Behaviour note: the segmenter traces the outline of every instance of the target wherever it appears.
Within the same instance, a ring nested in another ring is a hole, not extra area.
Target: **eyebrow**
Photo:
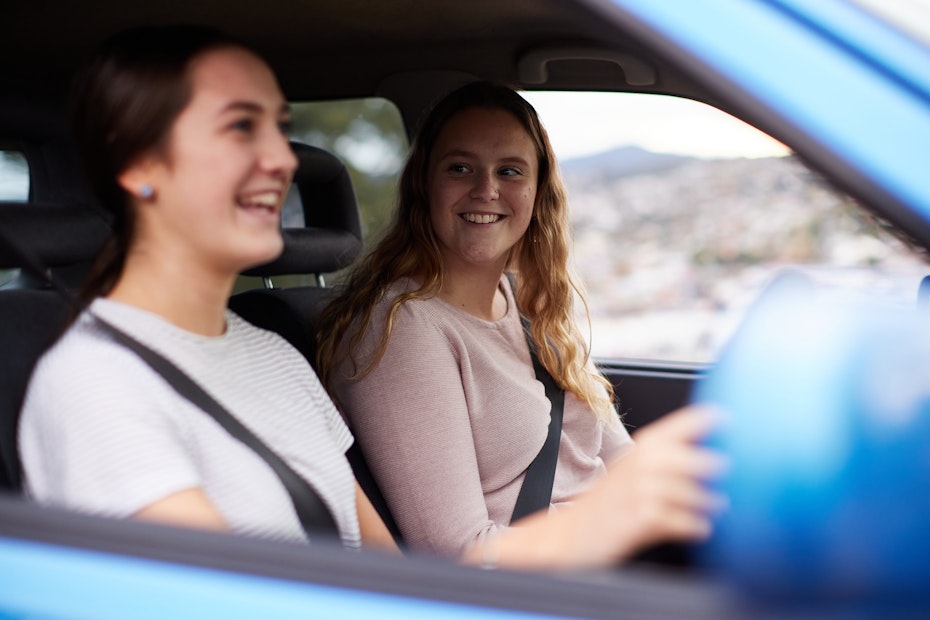
[[[476,153],[461,149],[454,149],[440,154],[440,159],[454,158],[459,157],[477,157]],[[501,162],[511,162],[521,164],[525,166],[530,164],[527,160],[519,156],[513,155],[509,155],[500,159]]]
[[[260,113],[264,110],[264,106],[251,101],[234,101],[224,107],[220,112],[220,114],[225,114],[229,112],[243,111],[253,113]],[[289,105],[285,102],[280,107],[277,114],[284,115],[290,115],[291,111]]]

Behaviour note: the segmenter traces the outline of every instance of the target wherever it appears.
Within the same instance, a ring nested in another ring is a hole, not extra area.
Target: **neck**
[[[438,293],[443,300],[479,318],[491,321],[498,320],[506,314],[507,307],[505,298],[499,287],[500,279],[503,273],[503,267],[483,270],[472,267],[458,270],[447,267],[444,272],[442,289]]]
[[[210,269],[193,261],[186,262],[167,256],[156,256],[137,249],[128,254],[120,277],[108,298],[155,313],[182,329],[205,336],[218,336],[223,334],[226,328],[225,311],[237,273],[225,273]]]

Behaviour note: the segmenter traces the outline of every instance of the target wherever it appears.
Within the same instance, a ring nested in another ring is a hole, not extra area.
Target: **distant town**
[[[930,272],[924,257],[890,234],[876,220],[793,157],[708,160],[652,153],[631,146],[606,153],[564,162],[561,168],[569,191],[573,222],[575,267],[587,289],[593,326],[593,350],[596,355],[698,362],[712,361],[739,321],[743,313],[775,274],[793,268],[832,286],[865,287],[914,304],[921,277]]]

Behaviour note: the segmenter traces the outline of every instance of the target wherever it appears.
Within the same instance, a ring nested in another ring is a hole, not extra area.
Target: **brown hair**
[[[132,237],[134,219],[129,194],[117,183],[118,176],[144,154],[165,152],[172,125],[192,97],[187,71],[192,59],[204,52],[223,47],[247,47],[235,38],[210,28],[195,26],[139,27],[119,33],[106,40],[76,76],[72,90],[72,120],[77,147],[92,190],[101,204],[112,216],[113,233],[101,250],[81,294],[82,302],[87,303],[97,296],[107,294],[115,284],[122,269]]]
[[[465,110],[478,108],[507,111],[517,119],[534,142],[538,161],[537,191],[533,217],[527,232],[511,251],[507,268],[517,276],[516,298],[519,309],[531,320],[533,337],[538,344],[540,360],[561,387],[574,393],[597,413],[607,418],[613,413],[611,385],[588,365],[590,351],[574,320],[574,299],[576,295],[584,302],[583,294],[568,270],[570,239],[566,194],[548,136],[534,108],[514,90],[504,85],[477,81],[457,89],[440,101],[430,112],[418,130],[400,180],[397,206],[392,224],[381,241],[352,272],[344,292],[322,314],[317,364],[325,385],[331,383],[331,369],[348,358],[356,364],[356,371],[349,380],[363,376],[384,354],[397,310],[406,301],[434,296],[442,287],[443,267],[439,245],[429,217],[428,183],[430,156],[440,133],[450,119]],[[369,329],[372,309],[393,282],[403,277],[417,277],[421,287],[397,297],[392,304],[380,346],[367,364],[359,370],[354,354],[365,332]]]

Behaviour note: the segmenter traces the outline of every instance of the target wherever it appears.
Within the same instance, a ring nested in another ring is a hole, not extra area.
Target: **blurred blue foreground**
[[[752,594],[786,600],[845,601],[923,605],[930,602],[930,312],[913,307],[901,307],[836,291],[820,290],[801,277],[788,277],[776,282],[753,310],[717,364],[697,389],[694,400],[715,403],[727,410],[727,424],[713,440],[732,458],[732,467],[721,485],[732,506],[719,520],[719,528],[704,551],[705,561]]]

